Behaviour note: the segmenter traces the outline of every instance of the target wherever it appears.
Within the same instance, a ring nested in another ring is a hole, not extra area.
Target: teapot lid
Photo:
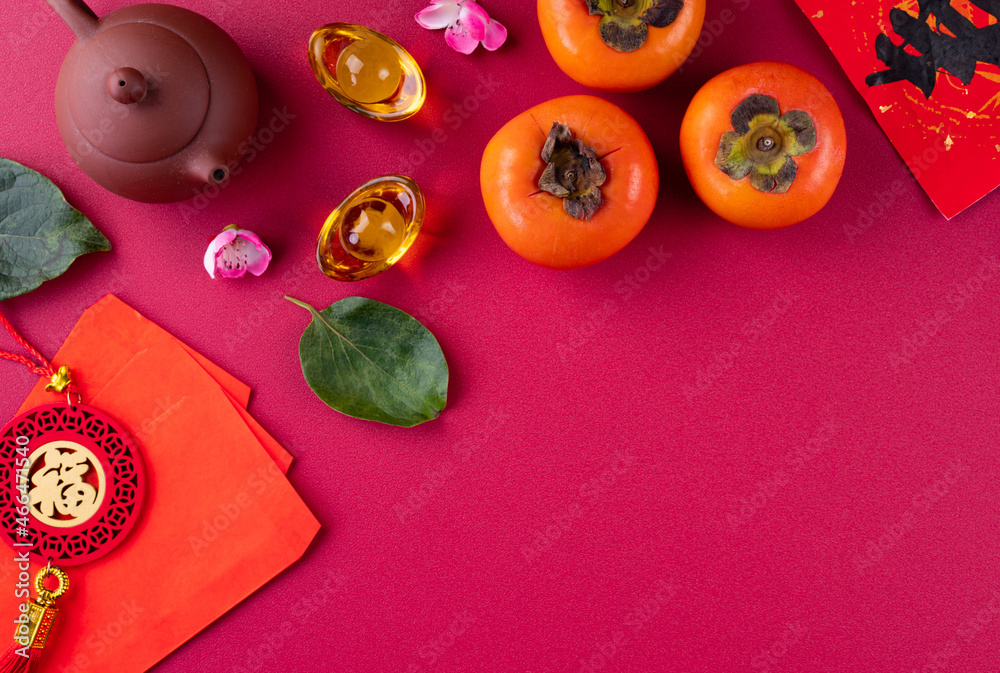
[[[73,122],[81,134],[99,151],[113,158],[130,163],[148,163],[169,157],[184,149],[198,133],[207,115],[210,99],[209,79],[200,55],[178,34],[160,25],[136,22],[107,27],[79,45],[75,59],[67,61],[68,103]]]

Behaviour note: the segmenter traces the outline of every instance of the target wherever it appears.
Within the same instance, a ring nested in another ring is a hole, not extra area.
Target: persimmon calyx
[[[599,187],[605,183],[607,175],[594,149],[585,145],[580,139],[574,139],[571,129],[565,124],[554,122],[541,152],[541,157],[547,164],[538,182],[539,189],[562,199],[565,212],[576,219],[590,221],[604,201]]]
[[[630,52],[639,49],[646,41],[648,34],[648,26],[663,28],[674,22],[683,7],[683,0],[585,0],[591,15],[600,15],[599,32],[604,43],[619,52]]]
[[[723,133],[714,164],[735,181],[748,177],[753,187],[765,193],[786,193],[796,177],[797,167],[792,157],[808,153],[815,148],[817,137],[812,118],[803,110],[792,110],[781,116],[778,101],[772,97],[760,94],[752,94],[739,103],[731,112],[731,121],[734,131]]]

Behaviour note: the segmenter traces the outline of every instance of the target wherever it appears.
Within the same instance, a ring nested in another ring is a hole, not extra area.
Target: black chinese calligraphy
[[[899,45],[894,45],[888,35],[880,32],[875,41],[876,56],[889,68],[866,76],[866,84],[870,87],[906,80],[919,88],[926,98],[930,98],[935,86],[939,71],[944,70],[958,78],[964,85],[969,85],[975,74],[977,63],[1000,65],[1000,22],[979,28],[974,22],[951,5],[951,0],[918,0],[918,14],[916,18],[898,7],[891,9],[889,17],[893,29],[904,41]],[[1000,0],[969,0],[969,4],[976,7],[994,17],[1000,17]],[[936,30],[928,23],[929,17],[934,19]],[[920,54],[915,55],[906,50],[908,46]]]

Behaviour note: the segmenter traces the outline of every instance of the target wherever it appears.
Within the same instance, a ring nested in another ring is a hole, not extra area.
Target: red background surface
[[[199,670],[576,672],[586,660],[594,670],[646,671],[995,670],[999,663],[998,478],[998,197],[991,195],[948,223],[910,175],[806,17],[788,0],[709,1],[704,47],[683,72],[645,94],[611,96],[646,127],[661,163],[659,209],[634,243],[609,261],[578,272],[553,272],[531,266],[504,247],[485,215],[478,188],[478,159],[487,139],[511,116],[550,97],[586,91],[558,71],[542,44],[532,2],[485,4],[512,34],[501,51],[462,57],[411,20],[423,1],[372,3],[320,0],[185,1],[232,33],[255,67],[262,95],[262,124],[281,107],[296,116],[230,186],[197,212],[128,202],[97,187],[73,164],[58,137],[52,106],[55,77],[72,35],[41,0],[21,1],[0,8],[0,152],[50,176],[113,241],[114,252],[83,257],[62,277],[2,307],[38,348],[53,354],[83,309],[111,291],[254,387],[251,412],[298,457],[289,477],[326,527],[303,560],[158,666],[162,672]],[[826,83],[843,108],[850,143],[844,177],[831,202],[817,217],[783,231],[748,231],[718,220],[695,198],[680,165],[677,132],[686,103],[703,82],[726,67],[767,58],[799,64]],[[307,389],[298,367],[297,342],[309,316],[281,298],[287,293],[322,307],[352,293],[386,301],[419,317],[437,334],[452,367],[449,406],[440,419],[409,431],[353,420],[329,410]],[[315,238],[323,218],[351,189],[377,174],[410,171],[429,195],[429,216],[416,253],[379,277],[350,287],[327,280],[313,267]],[[304,53],[310,30],[333,20],[365,23],[400,40],[421,61],[432,92],[424,111],[409,123],[382,125],[342,109],[314,80]],[[230,221],[255,230],[274,248],[275,262],[261,279],[211,281],[200,265],[207,239]],[[26,370],[0,366],[0,417],[9,418],[34,382]],[[294,612],[290,606],[326,581],[321,605]],[[480,76],[497,83],[481,103],[472,98]],[[99,15],[121,6],[120,0],[93,0]],[[883,217],[864,214],[875,201],[892,205]]]

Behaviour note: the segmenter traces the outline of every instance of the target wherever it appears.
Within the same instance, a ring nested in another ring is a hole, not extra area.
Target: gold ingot
[[[371,180],[354,191],[329,215],[320,232],[317,247],[317,261],[324,274],[337,281],[357,281],[374,276],[396,263],[409,249],[419,233],[425,213],[424,197],[419,187],[410,177],[390,175]]]
[[[320,84],[340,103],[361,115],[381,121],[399,121],[410,117],[418,112],[427,97],[424,77],[416,61],[401,45],[381,33],[359,25],[342,23],[324,25],[315,31],[310,38],[308,55],[311,67]]]
[[[61,394],[61,393],[65,392],[66,388],[72,384],[69,368],[65,365],[60,367],[55,374],[51,377],[50,381],[45,388],[46,391],[53,391]]]

